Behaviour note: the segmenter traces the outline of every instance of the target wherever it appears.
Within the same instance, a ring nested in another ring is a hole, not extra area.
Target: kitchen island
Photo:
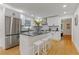
[[[36,34],[32,32],[23,32],[25,33],[21,33],[20,36],[20,54],[23,55],[33,55],[33,43],[39,40],[41,40],[45,38],[51,34],[52,36],[52,33],[50,32],[45,32],[38,34]]]

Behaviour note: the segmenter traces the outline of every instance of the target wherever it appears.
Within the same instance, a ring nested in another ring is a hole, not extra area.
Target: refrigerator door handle
[[[11,18],[11,22],[10,31],[10,35],[12,33],[12,29],[13,19],[13,15]],[[10,38],[10,44],[12,44],[12,39],[11,41],[12,37],[11,35]]]

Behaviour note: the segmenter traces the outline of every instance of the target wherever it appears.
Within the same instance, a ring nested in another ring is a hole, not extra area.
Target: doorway
[[[72,29],[71,31],[72,27],[72,19],[70,18],[66,18],[68,19],[62,19],[61,22],[61,33],[63,33],[63,36],[70,36],[71,38],[71,33]]]

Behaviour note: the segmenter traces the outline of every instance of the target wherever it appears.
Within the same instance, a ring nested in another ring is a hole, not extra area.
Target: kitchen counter
[[[34,32],[31,33],[31,31],[28,35],[28,32],[24,32],[20,34],[20,54],[23,55],[33,55],[33,46],[34,42],[39,41],[37,40],[41,40],[47,37],[52,33],[50,32],[43,32],[39,34],[34,34]]]
[[[48,31],[44,32],[44,31],[40,33],[37,33],[33,31],[29,31],[31,32],[22,32],[21,35],[32,36],[32,37],[35,36],[46,34],[50,32],[51,31]]]

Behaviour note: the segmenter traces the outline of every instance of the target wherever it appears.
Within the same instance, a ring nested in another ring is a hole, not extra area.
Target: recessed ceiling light
[[[64,12],[65,15],[67,12]]]
[[[63,5],[63,8],[67,7],[67,5]]]

